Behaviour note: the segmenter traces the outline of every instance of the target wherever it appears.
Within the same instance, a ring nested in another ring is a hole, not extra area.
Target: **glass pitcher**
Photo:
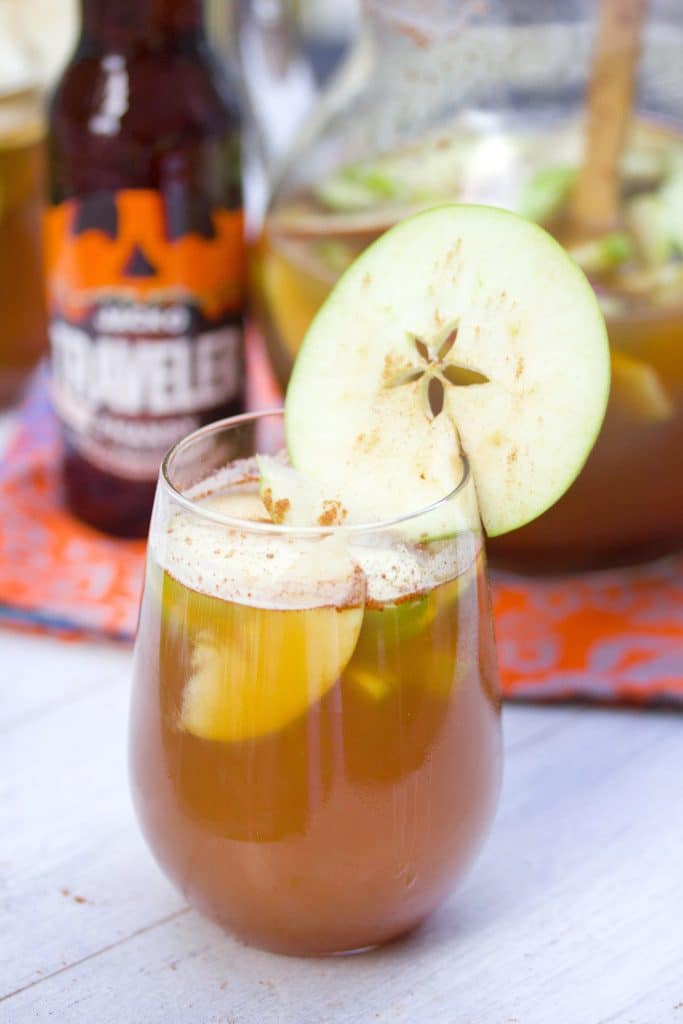
[[[607,319],[612,351],[613,388],[604,431],[582,474],[560,503],[531,525],[490,545],[497,562],[535,571],[581,568],[639,560],[679,548],[683,539],[683,199],[683,5],[674,0],[471,0],[365,0],[363,28],[349,57],[307,121],[276,178],[258,246],[256,280],[258,312],[277,374],[284,385],[306,328],[332,285],[355,255],[395,221],[422,208],[451,200],[505,206],[539,222],[557,236],[588,273]],[[614,210],[605,218],[601,198],[608,170],[585,175],[589,135],[616,148],[612,187]],[[582,221],[574,214],[581,203],[587,215]]]

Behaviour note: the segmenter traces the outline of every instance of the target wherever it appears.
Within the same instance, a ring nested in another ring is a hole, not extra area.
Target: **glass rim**
[[[387,519],[367,523],[306,526],[262,522],[232,516],[202,507],[198,500],[189,497],[175,486],[170,477],[171,463],[176,456],[200,440],[233,428],[270,417],[284,418],[285,411],[283,407],[272,409],[253,411],[217,420],[198,428],[175,443],[164,456],[159,473],[159,482],[174,501],[190,512],[205,520],[245,531],[286,536],[327,536],[339,533],[348,534],[371,534],[408,523],[439,508],[455,498],[470,480],[471,472],[467,455],[461,451],[462,475],[456,486],[449,492],[435,501],[414,511]]]

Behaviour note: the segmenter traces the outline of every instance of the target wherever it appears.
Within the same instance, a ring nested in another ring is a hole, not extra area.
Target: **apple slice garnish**
[[[437,501],[456,488],[463,475],[463,451],[469,459],[484,525],[491,536],[515,529],[541,514],[560,497],[579,473],[599,431],[609,395],[610,363],[605,324],[593,291],[583,273],[555,240],[539,227],[515,215],[489,207],[450,205],[433,209],[396,225],[366,250],[340,279],[313,321],[296,362],[286,398],[286,432],[289,455],[294,467],[317,482],[324,494],[343,495],[350,508],[358,504],[380,520],[410,513]]]

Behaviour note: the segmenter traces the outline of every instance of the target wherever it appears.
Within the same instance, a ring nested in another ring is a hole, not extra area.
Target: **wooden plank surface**
[[[505,713],[506,765],[503,795],[493,835],[467,883],[425,927],[405,941],[363,956],[318,960],[280,958],[247,949],[186,907],[155,866],[136,829],[127,789],[125,754],[130,654],[124,647],[73,644],[8,632],[0,634],[3,693],[0,711],[0,1022],[56,1021],[81,1024],[398,1024],[683,1024],[683,740],[680,717],[673,713],[562,707],[508,707]]]

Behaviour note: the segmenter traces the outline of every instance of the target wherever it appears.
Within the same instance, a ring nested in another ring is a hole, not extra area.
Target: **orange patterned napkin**
[[[73,519],[63,508],[59,475],[60,447],[59,431],[47,399],[46,372],[40,370],[21,413],[19,428],[0,467],[0,620],[67,630],[77,629],[123,639],[132,636],[135,629],[145,550],[143,541],[122,541],[109,538]]]
[[[683,703],[683,556],[634,569],[562,578],[527,580],[507,574],[494,577],[493,596],[504,693],[512,697],[549,700],[577,698],[644,703],[660,701]],[[0,621],[126,639],[134,635],[144,559],[144,543],[109,539],[72,519],[62,508],[58,470],[60,445],[58,431],[47,400],[45,373],[41,371],[23,409],[19,429],[0,470]],[[252,338],[248,349],[252,407],[273,407],[281,402],[259,340]]]
[[[683,557],[679,556],[645,566],[577,576],[527,580],[506,574],[494,576],[493,597],[499,653],[505,695],[541,699],[593,698],[598,700],[643,703],[658,701],[683,703]]]

